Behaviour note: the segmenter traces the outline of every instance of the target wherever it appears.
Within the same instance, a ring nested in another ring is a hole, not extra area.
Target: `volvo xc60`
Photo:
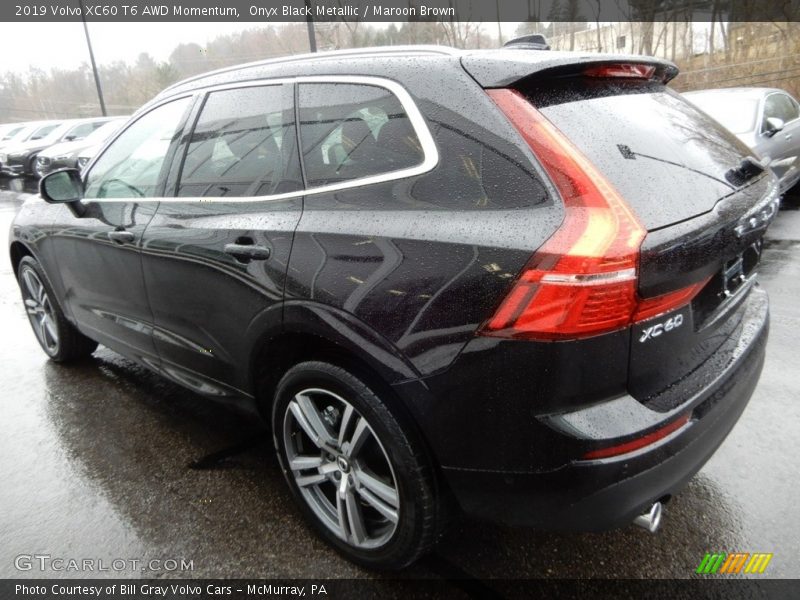
[[[173,85],[140,110],[83,169],[50,172],[13,222],[10,254],[33,331],[50,359],[63,363],[88,356],[100,343],[200,394],[256,410],[270,423],[276,449],[290,489],[304,515],[323,538],[355,562],[375,567],[404,567],[429,549],[452,511],[511,524],[567,530],[602,530],[635,522],[654,530],[662,504],[699,470],[735,424],[752,395],[764,362],[769,302],[756,281],[763,234],[778,207],[775,177],[735,137],[666,86],[678,71],[670,62],[648,58],[504,49],[477,52],[415,47],[341,52],[267,61],[214,72]]]

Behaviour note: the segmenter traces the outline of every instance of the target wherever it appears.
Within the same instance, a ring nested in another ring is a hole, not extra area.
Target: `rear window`
[[[673,91],[662,84],[638,82],[616,82],[604,79],[573,78],[526,91],[529,99],[551,121],[598,167],[635,210],[643,224],[651,230],[684,220],[711,210],[717,201],[736,189],[724,179],[727,171],[738,166],[751,151],[718,123]]]
[[[305,171],[309,186],[314,187],[385,174],[417,166],[424,161],[424,153],[416,132],[399,99],[389,90],[375,85],[340,83],[301,83],[299,87],[300,131]]]

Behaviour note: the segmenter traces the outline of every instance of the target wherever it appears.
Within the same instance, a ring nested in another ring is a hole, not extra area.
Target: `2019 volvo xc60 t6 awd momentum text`
[[[100,343],[200,394],[256,410],[269,422],[282,469],[301,511],[323,538],[355,562],[374,567],[403,567],[430,549],[451,511],[512,524],[568,530],[600,530],[638,522],[655,529],[662,502],[678,491],[720,445],[745,408],[762,370],[768,327],[768,300],[756,281],[763,234],[777,208],[776,180],[739,140],[667,87],[677,68],[659,59],[506,49],[474,51],[413,47],[339,52],[261,62],[199,76],[169,87],[130,119],[82,170],[60,170],[43,177],[39,197],[26,201],[12,226],[10,254],[31,324],[44,351],[57,363],[85,357]]]

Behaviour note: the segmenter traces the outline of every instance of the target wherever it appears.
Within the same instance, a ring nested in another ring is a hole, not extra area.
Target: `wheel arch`
[[[367,379],[370,384],[380,387],[393,397],[392,384],[420,378],[420,374],[401,352],[388,341],[364,323],[345,311],[315,302],[296,301],[284,303],[280,327],[273,327],[262,333],[253,346],[249,368],[251,384],[261,415],[269,415],[275,388],[282,375],[293,365],[308,360],[323,360],[351,370]]]
[[[10,258],[15,278],[19,276],[19,267],[20,263],[25,256],[29,256],[35,259],[36,257],[29,247],[17,240],[15,240],[10,245]]]

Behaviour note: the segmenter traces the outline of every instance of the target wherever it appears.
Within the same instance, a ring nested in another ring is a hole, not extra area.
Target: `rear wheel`
[[[365,566],[381,568],[401,568],[412,562],[432,546],[437,532],[437,498],[431,471],[423,454],[383,401],[361,380],[342,368],[324,362],[304,362],[290,369],[279,383],[272,417],[275,445],[288,483],[302,511],[322,537],[350,559]]]
[[[18,279],[26,311],[35,335],[42,348],[51,359],[57,362],[63,362],[88,356],[96,349],[97,343],[83,335],[67,320],[56,301],[52,288],[38,261],[27,255],[21,260],[18,270]]]

